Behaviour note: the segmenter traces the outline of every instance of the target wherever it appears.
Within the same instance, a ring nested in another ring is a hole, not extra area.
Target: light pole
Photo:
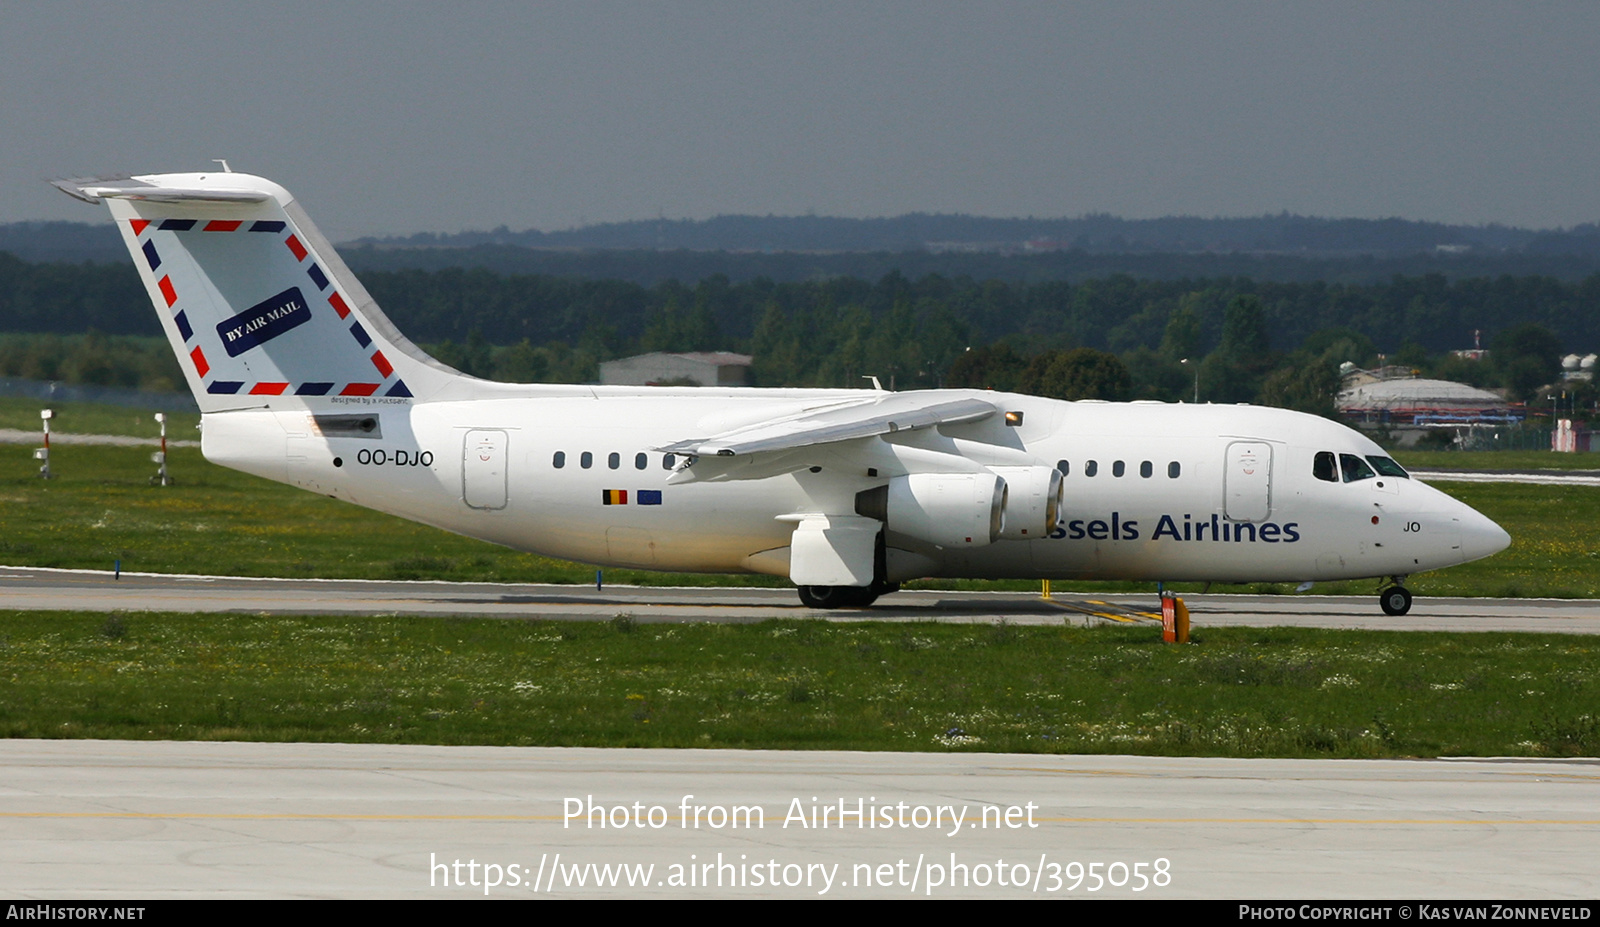
[[[1193,402],[1198,405],[1198,397],[1199,393],[1198,384],[1198,364],[1193,364],[1192,368],[1194,371],[1194,385]],[[1179,361],[1180,365],[1191,366],[1189,358],[1184,358]]]

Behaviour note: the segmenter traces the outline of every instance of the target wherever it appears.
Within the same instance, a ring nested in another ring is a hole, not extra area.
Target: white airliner
[[[478,380],[433,361],[397,331],[284,187],[258,177],[226,171],[60,181],[55,185],[79,199],[109,205],[203,413],[202,452],[215,463],[514,548],[589,563],[674,571],[763,573],[790,578],[808,607],[865,606],[908,579],[935,577],[1251,582],[1384,578],[1379,604],[1391,615],[1410,609],[1405,576],[1486,557],[1508,546],[1508,533],[1473,509],[1414,479],[1360,433],[1315,416],[1247,405],[1069,402],[981,390],[888,391],[518,385]]]

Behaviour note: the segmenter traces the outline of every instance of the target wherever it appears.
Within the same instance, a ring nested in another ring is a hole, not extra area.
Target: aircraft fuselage
[[[551,396],[415,404],[363,398],[339,406],[337,418],[372,416],[373,429],[321,429],[310,412],[218,412],[205,416],[204,451],[214,462],[512,548],[588,563],[675,571],[788,573],[785,554],[797,515],[840,511],[858,493],[885,482],[898,448],[957,451],[978,465],[1043,464],[1063,471],[1064,504],[1057,527],[1035,539],[1003,539],[967,549],[942,548],[885,528],[888,580],[926,577],[1248,581],[1302,581],[1404,575],[1476,559],[1503,547],[1504,532],[1472,509],[1418,480],[1374,474],[1351,482],[1314,477],[1316,454],[1383,455],[1376,445],[1350,429],[1312,416],[1261,407],[1140,403],[1062,402],[1014,394],[974,393],[1022,416],[1016,428],[996,419],[816,447],[797,469],[771,477],[720,482],[668,482],[688,461],[655,449],[685,435],[761,421],[834,400],[860,398],[864,391],[697,390],[558,387]],[[888,462],[869,475],[866,461]]]

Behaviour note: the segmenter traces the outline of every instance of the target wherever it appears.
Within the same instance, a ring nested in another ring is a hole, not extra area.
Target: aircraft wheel
[[[1412,604],[1413,598],[1411,593],[1402,586],[1395,585],[1384,590],[1380,594],[1380,605],[1385,614],[1391,616],[1401,616],[1407,614]]]
[[[870,587],[830,586],[799,586],[798,591],[802,604],[811,608],[824,609],[847,608],[862,608],[870,606],[877,599],[877,593]]]

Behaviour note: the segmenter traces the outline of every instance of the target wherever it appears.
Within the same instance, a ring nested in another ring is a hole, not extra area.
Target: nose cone
[[[1511,539],[1508,533],[1495,522],[1473,509],[1463,506],[1465,510],[1460,517],[1461,531],[1461,558],[1463,563],[1484,558],[1504,550],[1509,546]]]

